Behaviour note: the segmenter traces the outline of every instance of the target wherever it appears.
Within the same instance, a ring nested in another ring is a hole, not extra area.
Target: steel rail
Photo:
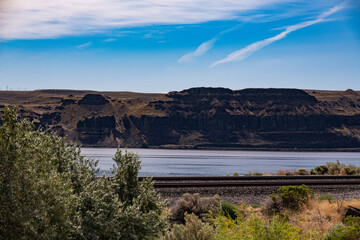
[[[235,187],[258,186],[275,186],[298,185],[303,185],[301,184],[310,185],[360,185],[360,176],[240,176],[238,177],[154,177],[154,187],[159,188],[166,188],[193,187]],[[140,181],[145,178],[139,178]]]
[[[265,181],[253,182],[156,182],[155,180],[154,185],[155,188],[161,188],[184,187],[232,187],[237,186],[235,187],[258,186],[276,186],[299,185],[354,185],[360,185],[360,181],[313,181],[309,182],[309,181],[305,182],[299,181],[283,181],[269,182]]]

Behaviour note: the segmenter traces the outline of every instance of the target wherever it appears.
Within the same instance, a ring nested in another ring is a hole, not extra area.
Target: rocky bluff
[[[165,94],[146,94],[123,92],[101,92],[50,90],[30,92],[19,92],[11,97],[8,92],[0,92],[0,104],[17,105],[20,116],[32,118],[38,125],[44,125],[64,136],[70,141],[87,146],[118,146],[137,147],[141,146],[179,148],[197,148],[272,149],[360,149],[360,93],[351,90],[343,91],[321,91],[290,89],[247,89],[234,91],[226,88],[192,88],[187,90]]]

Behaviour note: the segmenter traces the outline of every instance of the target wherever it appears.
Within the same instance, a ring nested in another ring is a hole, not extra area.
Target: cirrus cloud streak
[[[249,11],[261,9],[270,5],[281,3],[293,2],[295,0],[254,0],[250,1],[236,0],[219,0],[215,1],[201,0],[121,0],[63,0],[59,1],[55,0],[1,0],[0,7],[0,39],[10,40],[17,39],[44,39],[97,33],[112,29],[128,27],[145,26],[155,24],[188,24],[201,23],[209,21],[226,20],[238,18],[241,14]]]
[[[241,24],[236,25],[236,26],[229,29],[225,30],[221,32],[211,39],[207,41],[202,43],[195,51],[187,53],[178,60],[179,63],[190,62],[193,58],[198,57],[203,55],[212,48],[213,48],[215,43],[219,40],[222,35],[238,29],[241,25]]]
[[[55,0],[2,0],[0,4],[0,39],[10,40],[17,39],[43,39],[96,33],[105,31],[111,29],[158,24],[191,24],[219,20],[228,20],[237,18],[242,13],[263,8],[270,5],[281,3],[291,2],[295,0],[254,0],[250,1],[238,0],[220,0],[216,1],[200,0],[124,0],[120,1],[116,0],[63,0],[59,1]]]
[[[284,31],[273,37],[260,41],[251,44],[241,49],[231,53],[225,58],[215,62],[209,66],[213,67],[227,62],[240,61],[245,59],[255,52],[271,44],[284,38],[289,34],[297,30],[319,23],[323,22],[328,20],[326,18],[335,13],[345,8],[347,1],[345,1],[326,11],[320,14],[316,19],[300,23],[286,27]]]

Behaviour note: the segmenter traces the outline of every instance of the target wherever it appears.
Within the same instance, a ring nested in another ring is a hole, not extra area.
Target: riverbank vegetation
[[[320,165],[313,168],[309,170],[301,168],[299,169],[281,169],[277,170],[275,174],[263,173],[256,171],[245,174],[245,176],[283,176],[306,175],[360,175],[360,167],[358,167],[352,164],[350,164],[346,165],[338,160],[335,162],[328,162],[324,165]],[[239,173],[235,172],[232,176],[239,176]]]
[[[34,125],[27,120],[18,120],[14,109],[6,107],[0,130],[0,239],[122,239],[126,240],[149,239],[185,240],[266,239],[360,239],[360,219],[353,216],[343,217],[348,206],[360,207],[360,200],[346,201],[327,194],[315,196],[313,191],[304,186],[285,186],[270,196],[267,201],[260,205],[251,205],[244,203],[235,204],[221,200],[220,196],[202,197],[198,194],[186,194],[173,206],[167,206],[156,192],[151,179],[147,178],[140,183],[137,178],[140,167],[140,159],[135,153],[117,151],[114,157],[113,177],[97,177],[97,161],[86,158],[80,154],[80,150],[55,134],[42,129],[34,130]],[[346,166],[337,163],[314,169],[318,174],[341,173]]]

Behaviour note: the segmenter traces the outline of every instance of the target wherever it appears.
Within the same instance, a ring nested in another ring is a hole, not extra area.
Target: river
[[[237,172],[241,175],[251,172],[274,173],[279,169],[288,170],[304,168],[309,170],[314,167],[338,160],[342,163],[360,166],[360,152],[279,152],[257,151],[233,151],[211,150],[181,150],[159,149],[127,149],[129,151],[138,153],[142,161],[139,176],[223,176]],[[117,149],[113,148],[82,148],[82,154],[99,160],[100,175],[104,174],[111,176],[110,170],[114,163],[112,159]]]

